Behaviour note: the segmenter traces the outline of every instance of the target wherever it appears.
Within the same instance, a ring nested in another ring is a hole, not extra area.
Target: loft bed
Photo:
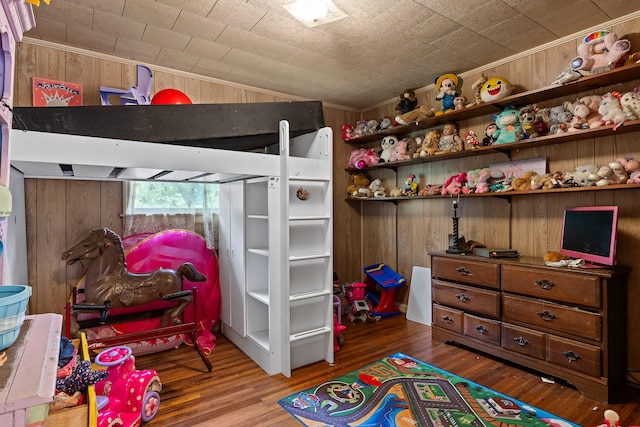
[[[29,178],[93,179],[106,180],[142,180],[151,179],[173,181],[224,182],[253,176],[279,175],[278,145],[280,120],[288,120],[291,138],[316,131],[325,127],[321,101],[289,102],[226,104],[152,105],[66,107],[15,107],[9,157],[12,166]]]

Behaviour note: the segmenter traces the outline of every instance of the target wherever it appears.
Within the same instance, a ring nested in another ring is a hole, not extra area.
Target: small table
[[[5,349],[7,360],[0,369],[0,425],[10,427],[24,427],[30,425],[41,425],[48,412],[48,405],[53,401],[62,328],[62,316],[54,313],[26,316],[17,339],[9,348]]]
[[[375,308],[373,308],[371,313],[373,316],[386,317],[401,314],[395,303],[395,295],[398,288],[406,283],[406,279],[394,271],[385,264],[377,264],[363,268],[366,275],[365,284],[378,284],[381,288],[381,292],[380,297]],[[369,295],[370,299],[374,300],[378,299],[373,295]]]

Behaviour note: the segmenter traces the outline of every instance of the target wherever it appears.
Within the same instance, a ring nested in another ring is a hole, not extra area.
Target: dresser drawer
[[[589,375],[597,377],[601,376],[601,349],[598,347],[554,336],[549,336],[549,344],[548,361],[555,364]]]
[[[465,313],[464,316],[464,335],[489,343],[500,346],[500,322],[498,321],[475,316]]]
[[[601,302],[600,281],[598,277],[558,272],[508,265],[502,265],[502,287],[504,291],[584,306],[598,308]]]
[[[484,315],[491,317],[498,318],[500,314],[500,296],[499,292],[470,287],[468,286],[447,283],[437,280],[433,280],[432,285],[432,301],[445,305],[463,310],[469,312]]]
[[[500,269],[497,263],[472,261],[463,257],[459,258],[432,257],[432,273],[434,277],[451,280],[464,283],[478,285],[498,289],[500,288]]]
[[[598,314],[537,299],[503,294],[502,299],[503,321],[520,323],[544,330],[599,341],[601,340],[601,318]]]
[[[433,304],[433,324],[449,330],[455,332],[462,334],[463,332],[463,312],[452,308],[442,306],[437,304]]]
[[[546,333],[516,326],[502,322],[502,347],[526,355],[542,360],[546,358],[546,340],[545,342]]]

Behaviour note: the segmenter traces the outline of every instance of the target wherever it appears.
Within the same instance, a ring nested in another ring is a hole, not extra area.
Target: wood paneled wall
[[[341,140],[341,125],[355,122],[360,118],[375,119],[394,115],[395,101],[361,113],[325,105],[325,123],[334,129],[334,266],[341,282],[363,280],[362,266],[385,262],[410,280],[413,266],[430,266],[427,252],[445,249],[452,226],[452,204],[450,199],[420,200],[398,203],[347,201],[348,173],[344,171],[352,147]],[[512,197],[511,201],[500,198],[469,198],[460,200],[460,235],[492,247],[512,247],[524,255],[540,256],[559,247],[562,209],[571,205],[616,204],[621,207],[620,236],[618,245],[619,263],[632,266],[628,292],[629,344],[629,369],[640,369],[640,320],[633,302],[640,298],[640,269],[636,268],[640,253],[640,224],[635,213],[639,211],[639,190],[628,190]],[[59,260],[60,253],[91,227],[109,224],[117,229],[122,226],[105,211],[121,212],[121,193],[117,183],[92,183],[73,181],[27,180],[27,234],[29,253],[29,282],[34,288],[35,300],[31,312],[59,312],[70,286],[79,276],[79,270],[66,268]],[[21,42],[18,47],[15,106],[31,105],[31,77],[35,76],[82,83],[85,94],[85,105],[99,105],[98,86],[127,87],[135,83],[135,64],[84,55]],[[486,75],[507,77],[520,91],[543,87],[554,80],[576,54],[576,39],[464,76],[463,94],[472,99],[471,85],[483,70]],[[578,165],[589,163],[604,164],[620,156],[640,157],[637,132],[617,136],[528,149],[513,153],[513,160],[541,157],[548,158],[549,170],[571,171]],[[196,103],[263,102],[293,100],[289,97],[155,69],[153,92],[169,87],[182,90]],[[430,163],[380,172],[386,189],[401,185],[409,172],[419,176],[421,186],[426,183],[442,183],[454,173],[508,160],[505,155],[496,154]],[[471,129],[481,136],[492,117],[487,116],[458,123],[460,135]],[[613,25],[609,29],[621,35],[639,32],[640,19]],[[418,90],[420,104],[439,108],[434,89]],[[402,304],[408,300],[409,285],[399,289],[398,298]],[[621,91],[640,84],[636,81],[616,88]],[[544,106],[558,105],[562,100],[549,100]]]

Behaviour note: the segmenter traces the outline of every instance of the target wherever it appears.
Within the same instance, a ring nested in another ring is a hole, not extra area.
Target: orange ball
[[[192,102],[188,96],[182,92],[178,90],[174,89],[163,89],[156,93],[151,100],[151,104],[155,105],[168,104],[192,104]]]

